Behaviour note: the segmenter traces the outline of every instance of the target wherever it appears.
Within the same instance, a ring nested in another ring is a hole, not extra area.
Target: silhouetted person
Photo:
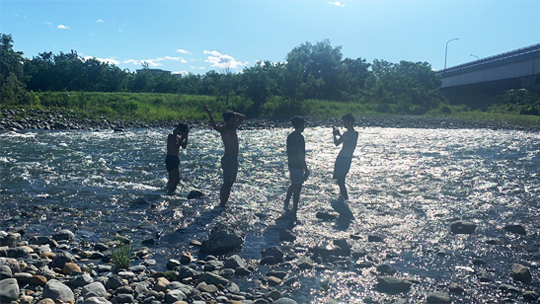
[[[239,144],[237,132],[237,128],[242,124],[245,119],[245,115],[231,111],[227,111],[222,114],[224,122],[224,126],[218,126],[215,121],[210,110],[206,104],[205,109],[209,116],[212,127],[220,133],[224,146],[224,154],[221,160],[221,165],[223,172],[223,183],[220,192],[220,206],[225,207],[230,195],[230,193],[232,186],[236,180],[238,169],[238,164]]]
[[[167,155],[165,161],[166,167],[169,174],[169,180],[167,184],[167,194],[170,195],[174,194],[177,187],[180,181],[180,173],[179,166],[180,162],[179,157],[179,151],[181,146],[184,150],[187,146],[189,129],[189,127],[186,123],[179,123],[172,133],[169,134],[167,140]]]
[[[286,144],[287,148],[288,165],[290,176],[291,184],[287,192],[284,204],[284,209],[288,212],[291,195],[293,198],[293,210],[295,214],[297,212],[300,195],[303,183],[309,174],[305,159],[305,144],[304,137],[301,133],[304,131],[305,121],[301,116],[295,116],[291,122],[295,130],[290,134],[288,135]]]
[[[343,144],[342,148],[336,160],[334,170],[333,178],[336,179],[340,189],[340,196],[345,199],[348,199],[348,195],[345,183],[345,179],[351,166],[352,158],[357,143],[358,133],[353,127],[355,120],[354,116],[350,114],[347,114],[342,117],[343,125],[347,129],[342,135],[338,129],[333,127],[333,134],[334,142],[336,146]]]

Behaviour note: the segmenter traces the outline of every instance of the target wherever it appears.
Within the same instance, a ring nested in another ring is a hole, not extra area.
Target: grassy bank
[[[204,110],[204,105],[208,104],[215,113],[220,113],[225,110],[230,109],[249,114],[251,104],[235,97],[227,104],[213,96],[169,94],[135,93],[100,93],[78,92],[43,92],[41,93],[32,93],[32,103],[23,107],[37,109],[68,110],[79,117],[92,119],[103,118],[112,120],[125,121],[163,122],[185,120],[206,120],[207,116]],[[300,115],[317,118],[334,118],[350,112],[355,115],[380,115],[401,114],[397,112],[380,112],[381,106],[374,104],[366,103],[323,101],[325,100],[307,100],[295,103],[276,97],[264,104],[261,110],[261,116],[267,118],[288,118],[294,115]],[[443,105],[428,112],[424,116],[441,117],[451,119],[492,121],[503,121],[513,125],[536,128],[540,128],[540,116],[528,115],[521,115],[515,111],[507,111],[508,107],[494,106],[487,111],[471,110],[464,106],[453,106]]]

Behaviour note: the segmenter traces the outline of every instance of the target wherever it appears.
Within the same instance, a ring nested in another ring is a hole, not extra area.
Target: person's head
[[[350,128],[348,127],[352,127],[355,121],[355,119],[353,115],[349,113],[342,116],[342,119],[345,127]]]
[[[225,124],[229,126],[234,124],[235,122],[236,124],[236,113],[232,111],[227,111],[222,113],[223,119]]]
[[[180,122],[176,127],[174,131],[178,134],[185,134],[189,133],[189,127],[186,123]]]
[[[291,121],[291,122],[293,126],[296,130],[303,131],[305,125],[305,121],[303,117],[301,116],[294,116]]]

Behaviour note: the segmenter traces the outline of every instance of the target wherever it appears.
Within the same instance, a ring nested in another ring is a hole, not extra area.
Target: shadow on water
[[[355,218],[350,208],[348,203],[341,197],[337,200],[332,200],[331,203],[332,208],[340,215],[336,220],[335,224],[335,228],[342,231],[346,231],[350,226],[350,225],[355,219]]]

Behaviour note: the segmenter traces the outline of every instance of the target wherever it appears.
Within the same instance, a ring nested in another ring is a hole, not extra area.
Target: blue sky
[[[448,42],[447,67],[468,62],[476,59],[473,55],[483,58],[540,42],[539,18],[540,12],[540,1],[534,0],[460,0],[349,0],[331,1],[323,0],[226,0],[110,1],[106,0],[80,1],[75,0],[53,1],[0,0],[0,33],[13,35],[15,51],[22,51],[27,59],[49,50],[54,53],[76,51],[83,57],[93,57],[113,63],[123,69],[136,70],[146,61],[151,67],[179,73],[205,73],[211,70],[222,71],[227,64],[234,73],[253,65],[259,60],[283,62],[288,52],[302,43],[329,39],[333,46],[341,46],[344,57],[365,59],[369,62],[380,59],[396,63],[402,60],[429,62],[436,71],[444,67],[446,42],[454,37],[460,39]]]

